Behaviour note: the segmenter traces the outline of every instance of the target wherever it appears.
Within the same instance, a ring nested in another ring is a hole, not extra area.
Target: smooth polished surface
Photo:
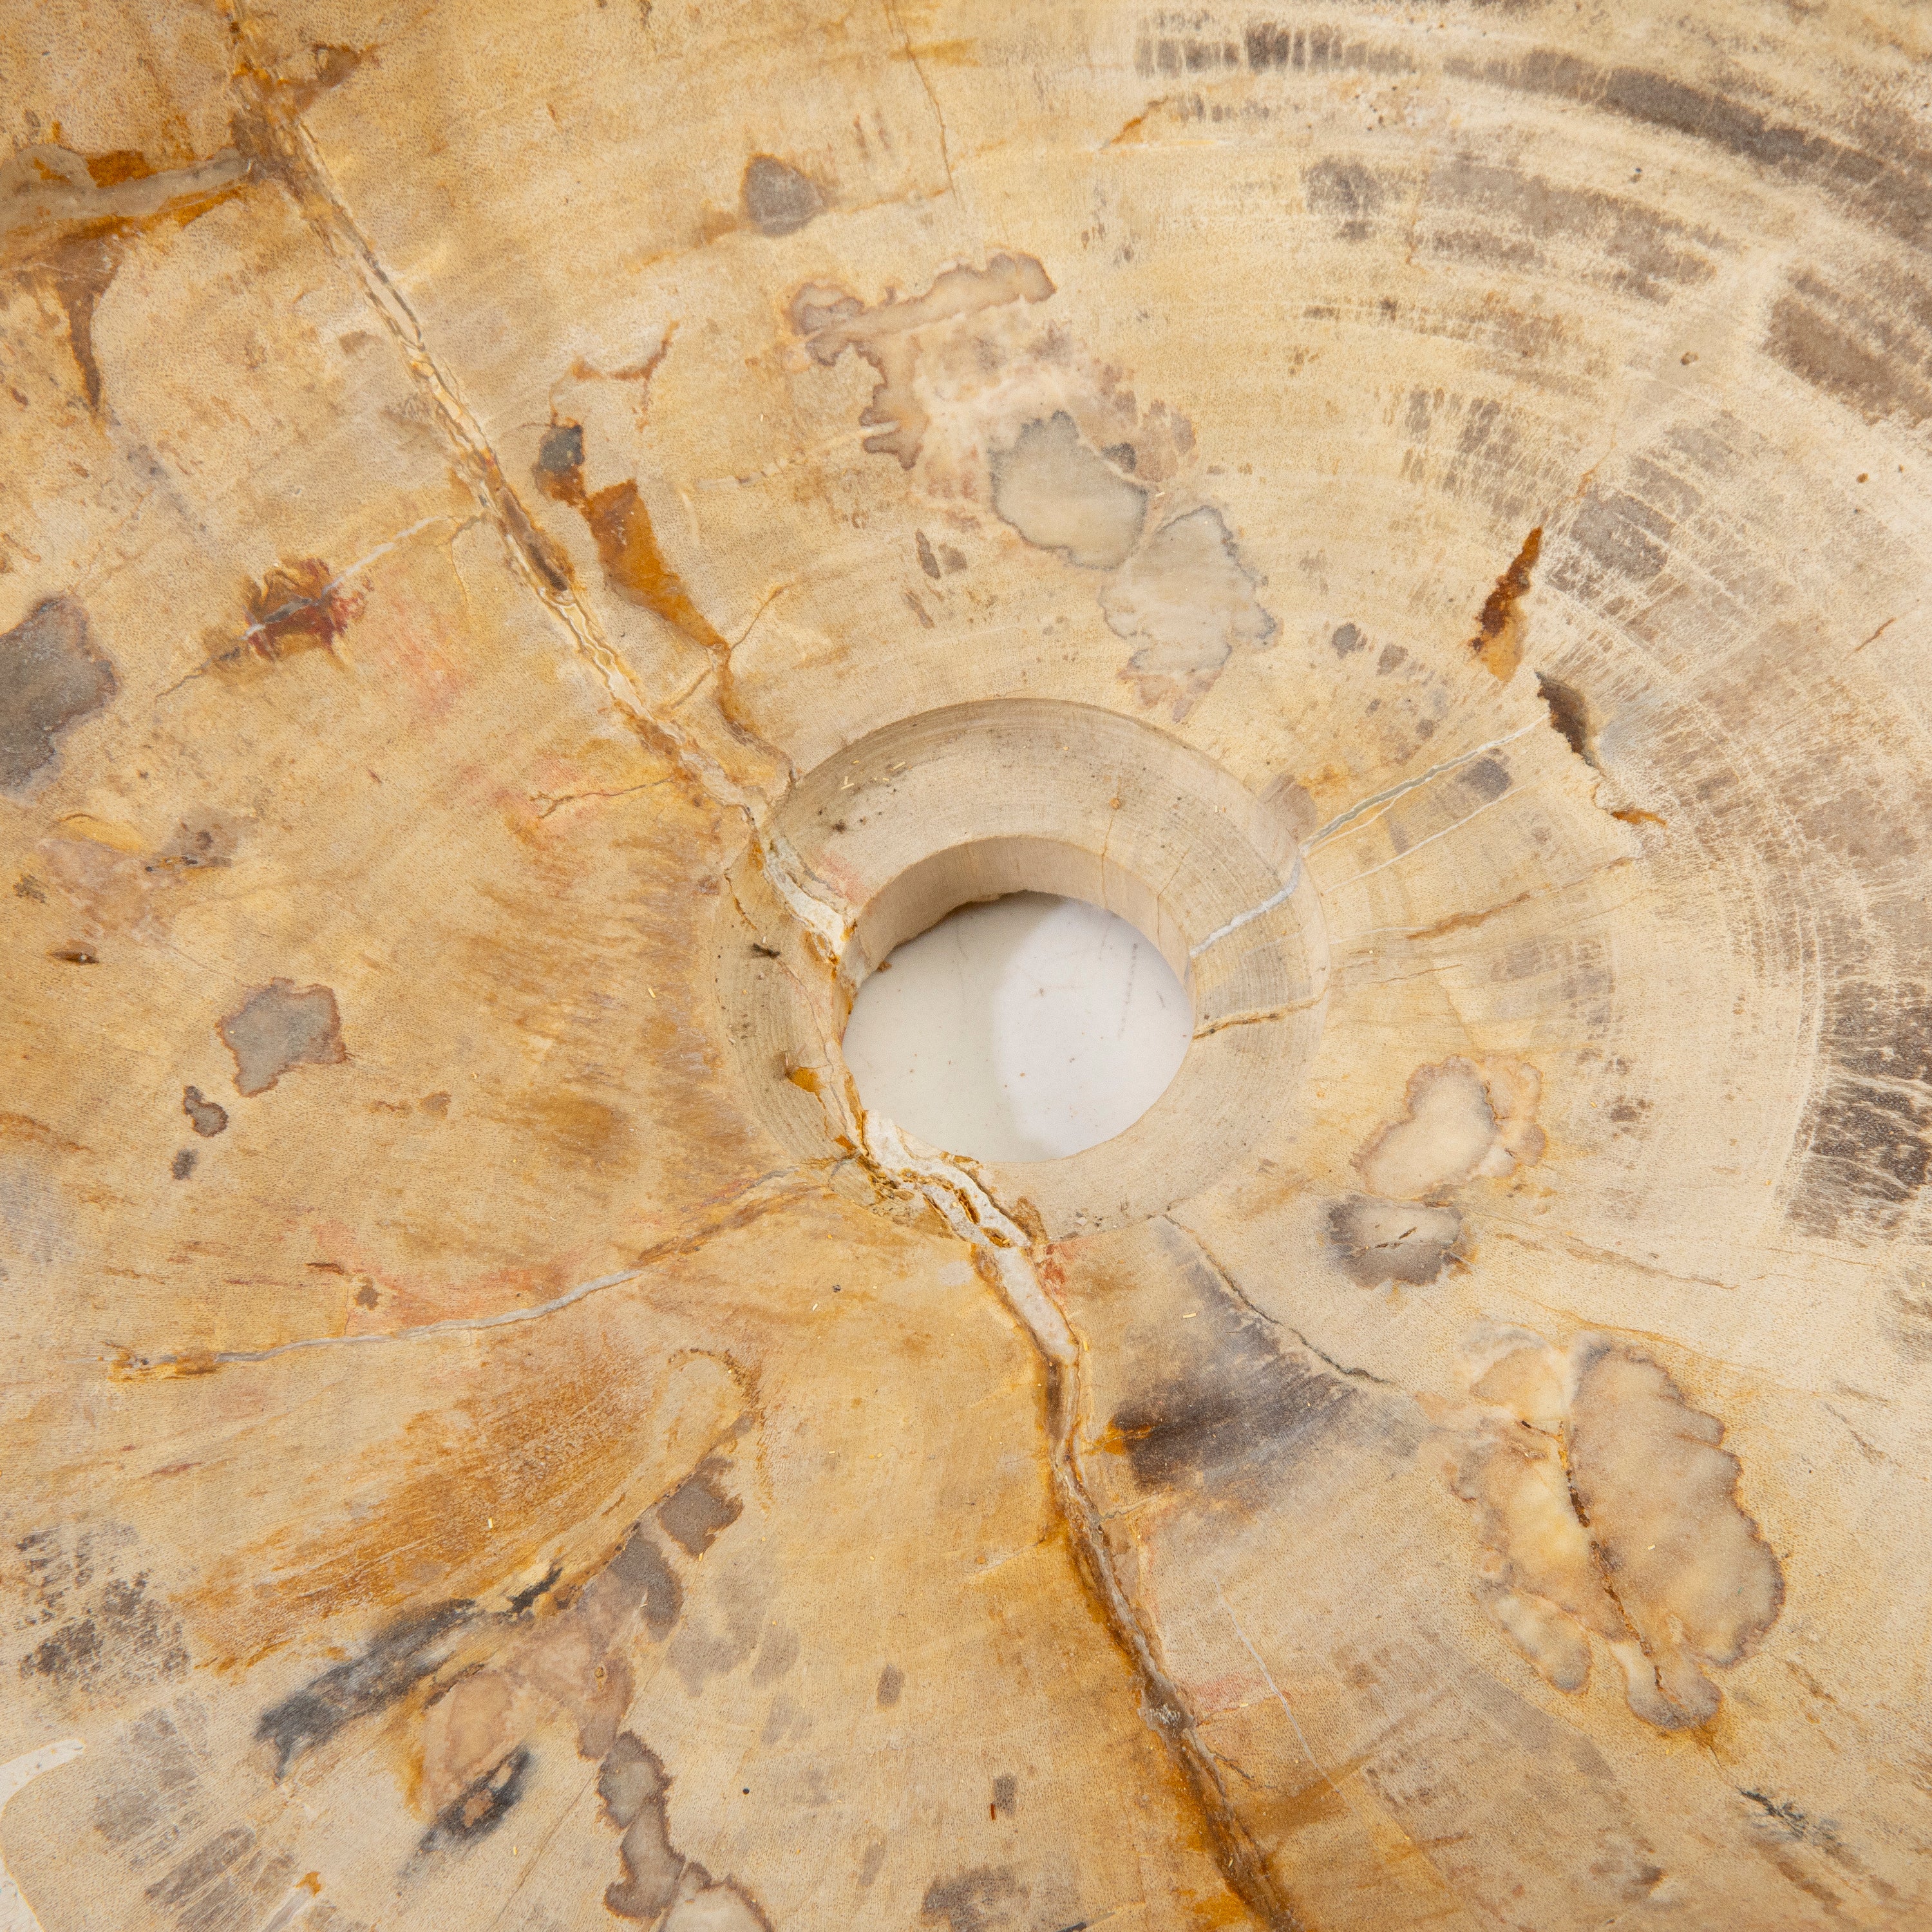
[[[1193,1028],[1187,996],[1156,948],[1124,919],[1078,901],[1026,892],[960,908],[925,933],[902,944],[860,989],[841,1046],[863,1102],[935,1148],[987,1160],[1024,1162],[1076,1154],[1124,1132],[1161,1096],[1180,1064]]]
[[[1136,2],[1133,0],[0,0],[0,1922],[52,1932],[1912,1932],[1932,1920],[1932,14],[1894,0]],[[1190,992],[1190,1036],[1172,1082],[1112,1139],[1027,1162],[935,1152],[868,1106],[839,1045],[868,973],[956,905],[1027,890],[1075,896],[1135,924]]]

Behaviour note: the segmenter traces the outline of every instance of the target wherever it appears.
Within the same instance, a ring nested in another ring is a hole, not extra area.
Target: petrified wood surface
[[[1922,1926],[1932,1912],[1928,1451],[1932,824],[1927,664],[1932,158],[1924,16],[1907,6],[1256,8],[482,0],[464,5],[9,4],[4,15],[0,538],[0,1216],[4,1216],[0,1921],[49,1932],[1063,1928]],[[1019,886],[1085,893],[1133,916],[1190,977],[1198,1036],[1173,1089],[1120,1139],[1065,1162],[975,1168],[863,1115],[836,1049],[856,980],[951,904]]]

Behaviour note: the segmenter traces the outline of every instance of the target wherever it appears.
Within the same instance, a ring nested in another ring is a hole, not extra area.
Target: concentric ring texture
[[[182,1932],[718,1932],[1909,1928],[1930,1922],[1932,920],[1932,47],[1908,5],[1065,5],[478,0],[471,6],[15,0],[0,8],[0,903],[8,909],[0,1028],[0,1927]],[[854,990],[894,944],[964,898],[1018,887],[1078,892],[1136,920],[1188,980],[1196,1034],[1173,1088],[1134,1129],[1066,1162],[980,1167],[866,1112],[838,1049]]]

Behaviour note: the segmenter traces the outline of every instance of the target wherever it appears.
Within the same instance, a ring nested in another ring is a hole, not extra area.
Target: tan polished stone
[[[0,1929],[269,1932],[1510,1928],[1912,1928],[1932,1917],[1926,1466],[1932,1423],[1931,112],[1926,21],[1906,5],[1094,7],[537,0],[432,5],[10,3],[0,14],[0,894],[7,944],[0,1021]],[[983,1166],[918,1144],[861,1105],[838,1047],[854,991],[895,945],[963,900],[1018,889],[1076,892],[1133,919],[1186,980],[1196,1034],[1174,1086],[1125,1134],[1064,1161]]]

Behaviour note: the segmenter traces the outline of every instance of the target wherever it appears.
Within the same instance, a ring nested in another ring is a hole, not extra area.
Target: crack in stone
[[[1223,1876],[1272,1932],[1298,1932],[1299,1924],[1258,1846],[1231,1805],[1220,1775],[1120,1582],[1074,1447],[1083,1390],[1077,1348],[1064,1317],[1041,1286],[1026,1232],[965,1170],[939,1156],[916,1156],[890,1120],[866,1115],[836,1042],[826,1042],[827,1060],[841,1077],[820,1088],[837,1139],[850,1146],[884,1192],[920,1197],[975,1252],[1043,1360],[1048,1382],[1052,1486],[1078,1568],[1141,1681],[1146,1720],[1162,1736],[1186,1780]],[[482,428],[430,349],[413,310],[368,242],[298,116],[274,117],[258,105],[259,137],[332,250],[350,264],[428,397],[472,491],[501,533],[514,568],[601,674],[614,703],[634,730],[663,748],[708,796],[744,813],[764,872],[790,916],[838,965],[854,923],[847,913],[809,889],[808,868],[747,793],[687,734],[655,713],[508,482]],[[193,1373],[331,1342],[398,1339],[539,1317],[585,1295],[637,1278],[635,1269],[582,1285],[542,1309],[407,1330],[406,1336],[318,1337],[259,1352],[231,1352],[142,1363],[136,1372]],[[950,190],[955,188],[943,114],[904,29],[886,0],[886,11],[934,107]],[[1230,922],[1229,932],[1268,909],[1264,904]],[[840,1114],[849,1114],[853,1133],[840,1132]],[[1298,867],[1281,898],[1299,882]]]
[[[850,1147],[882,1194],[923,1201],[954,1235],[974,1249],[979,1273],[997,1290],[1040,1357],[1046,1381],[1049,1479],[1078,1572],[1140,1682],[1143,1718],[1162,1736],[1186,1781],[1218,1867],[1232,1888],[1271,1932],[1300,1932],[1300,1926],[1262,1852],[1230,1802],[1224,1782],[1179,1689],[1156,1657],[1154,1634],[1137,1613],[1120,1580],[1099,1510],[1088,1488],[1076,1446],[1086,1393],[1082,1348],[1064,1313],[1042,1286],[1033,1256],[1041,1243],[1023,1226],[1024,1210],[1008,1211],[967,1165],[938,1150],[911,1147],[896,1123],[864,1106],[838,1045],[820,1029],[820,1047],[830,1074],[814,1085],[835,1141]]]
[[[1516,795],[1520,788],[1511,784],[1495,797],[1484,802],[1461,818],[1360,873],[1335,883],[1328,890],[1334,894],[1404,861],[1427,846],[1461,830],[1475,817]]]
[[[1545,1253],[1559,1250],[1568,1252],[1576,1258],[1631,1270],[1673,1283],[1716,1288],[1730,1292],[1738,1292],[1738,1284],[1713,1277],[1686,1274],[1662,1268],[1622,1252],[1594,1246],[1557,1229],[1550,1238],[1541,1238],[1491,1211],[1481,1217],[1492,1232],[1518,1244]]]
[[[1304,874],[1304,856],[1299,848],[1288,880],[1280,888],[1254,906],[1240,912],[1208,934],[1189,952],[1190,962],[1198,959],[1211,947],[1231,934],[1288,902],[1299,886]]]
[[[141,1355],[123,1349],[116,1357],[116,1372],[122,1379],[178,1378],[212,1372],[223,1366],[260,1364],[301,1350],[415,1342],[453,1334],[474,1332],[538,1321],[606,1289],[639,1280],[664,1263],[688,1255],[718,1234],[744,1227],[767,1212],[815,1196],[819,1190],[794,1179],[805,1171],[802,1167],[767,1173],[726,1198],[716,1212],[700,1226],[648,1249],[631,1268],[580,1283],[542,1304],[485,1316],[454,1318],[396,1330],[362,1331],[295,1339],[253,1350],[190,1351],[171,1354]],[[762,1196],[758,1191],[775,1182],[780,1184]]]
[[[1218,1866],[1232,1889],[1272,1932],[1296,1932],[1300,1925],[1258,1845],[1235,1810],[1214,1754],[1203,1742],[1181,1691],[1156,1657],[1154,1632],[1137,1612],[1120,1581],[1100,1511],[1088,1487],[1076,1446],[1086,1388],[1082,1354],[1064,1316],[1041,1284],[1030,1242],[984,1188],[944,1161],[926,1160],[914,1166],[926,1178],[922,1190],[956,1232],[978,1249],[1042,1360],[1047,1380],[1049,1466],[1054,1498],[1067,1528],[1075,1561],[1113,1636],[1136,1669],[1142,1685],[1143,1718],[1162,1737],[1187,1783]]]
[[[632,730],[665,752],[707,796],[755,820],[754,800],[690,734],[654,710],[590,608],[578,593],[562,563],[508,482],[487,435],[428,344],[412,307],[381,262],[335,183],[299,115],[272,112],[268,77],[245,73],[240,80],[252,99],[254,143],[296,201],[330,251],[353,271],[428,398],[464,480],[502,538],[513,567],[598,673],[613,703]],[[238,6],[233,16],[238,32],[247,28]]]
[[[909,34],[898,19],[892,0],[881,0],[882,7],[890,26],[898,38],[904,57],[910,63],[932,109],[938,133],[943,167],[946,175],[949,193],[957,195],[946,124],[938,99],[923,67],[913,47]]]
[[[762,871],[785,908],[800,928],[823,949],[835,970],[838,970],[856,920],[845,908],[812,891],[808,880],[824,886],[783,834],[766,825],[754,828]]]
[[[268,77],[246,72],[239,79],[253,95],[251,142],[289,189],[333,254],[351,267],[427,396],[467,484],[502,538],[513,568],[598,672],[615,707],[633,731],[664,752],[705,796],[742,814],[770,880],[791,915],[824,944],[836,936],[835,964],[850,925],[804,885],[806,869],[760,812],[771,802],[735,782],[694,736],[651,704],[508,480],[484,430],[428,344],[415,311],[377,256],[336,184],[299,114],[273,111]],[[757,739],[789,775],[794,768],[782,749]],[[238,32],[247,30],[246,18],[238,5],[233,15]],[[725,721],[741,738],[746,733],[728,713]],[[687,690],[671,707],[675,710],[692,694]]]
[[[1293,1336],[1301,1346],[1340,1376],[1401,1391],[1400,1384],[1366,1370],[1342,1364],[1315,1344],[1294,1324],[1268,1312],[1252,1300],[1196,1231],[1168,1214],[1159,1217],[1185,1237],[1230,1294],[1258,1318]]]
[[[1310,854],[1379,806],[1390,804],[1434,780],[1543,727],[1539,720],[1431,766],[1417,776],[1370,795],[1322,826],[1306,841],[1304,850]]]
[[[1325,986],[1322,991],[1301,999],[1265,1008],[1243,1010],[1203,1024],[1195,1030],[1190,1038],[1198,1040],[1229,1028],[1265,1022],[1292,1016],[1319,1006],[1328,997]]]

